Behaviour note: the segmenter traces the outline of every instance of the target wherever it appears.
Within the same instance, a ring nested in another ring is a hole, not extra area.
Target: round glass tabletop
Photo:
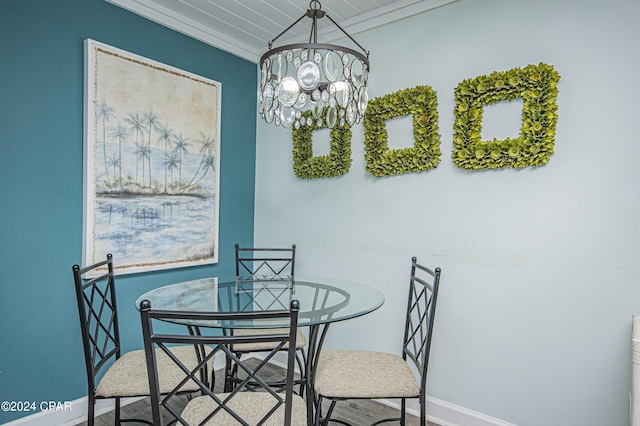
[[[340,321],[360,316],[376,310],[384,303],[384,297],[381,292],[369,286],[340,279],[300,276],[296,276],[294,280],[287,277],[278,279],[267,278],[248,281],[224,280],[216,278],[207,278],[168,285],[150,291],[140,296],[136,301],[136,309],[142,300],[149,300],[153,310],[167,310],[213,312],[246,312],[289,309],[292,300],[298,300],[300,304],[298,326],[310,326]],[[246,321],[194,323],[190,325],[223,328],[272,328],[281,327],[286,324],[272,320],[266,321],[244,320]]]

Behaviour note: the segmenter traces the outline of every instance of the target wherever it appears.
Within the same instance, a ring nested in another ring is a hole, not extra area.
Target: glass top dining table
[[[300,304],[298,323],[299,327],[312,326],[351,319],[371,312],[379,308],[384,302],[384,295],[374,288],[363,284],[340,279],[315,277],[296,276],[295,279],[263,280],[253,280],[250,284],[244,283],[237,287],[236,279],[206,278],[172,284],[154,289],[143,294],[136,301],[136,309],[143,300],[149,300],[153,310],[168,310],[214,312],[244,312],[268,310],[288,310],[292,300],[298,300]],[[204,323],[190,324],[202,327],[225,328],[273,328],[282,327],[283,323],[247,320],[222,323]]]
[[[329,326],[333,323],[358,317],[376,310],[384,303],[384,295],[375,288],[362,284],[341,279],[301,276],[296,275],[294,279],[286,277],[282,279],[253,279],[249,282],[235,279],[206,278],[167,285],[144,293],[136,301],[136,308],[140,309],[140,303],[144,300],[149,300],[153,310],[169,310],[215,312],[251,312],[269,310],[288,310],[292,300],[298,300],[300,307],[298,318],[298,327],[308,327],[307,351],[305,366],[305,379],[308,425],[318,424],[319,420],[319,398],[314,389],[315,370]],[[237,320],[225,322],[185,321],[179,323],[196,329],[203,327],[229,329],[248,328],[277,328],[289,326],[283,322],[248,320]]]

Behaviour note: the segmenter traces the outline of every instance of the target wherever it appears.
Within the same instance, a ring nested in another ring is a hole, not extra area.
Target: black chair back
[[[292,288],[294,283],[296,245],[294,244],[289,248],[270,248],[240,247],[239,244],[235,244],[236,294],[240,292],[251,291],[268,287],[273,288],[275,284],[280,283],[280,287],[287,289]]]
[[[439,267],[434,270],[428,268],[417,263],[417,257],[412,257],[409,298],[408,305],[403,348],[403,356],[405,360],[409,359],[415,364],[420,376],[420,388],[425,390],[433,326],[441,272]]]
[[[120,339],[118,324],[113,263],[112,255],[108,254],[106,260],[83,268],[78,265],[72,267],[75,285],[80,321],[88,382],[89,395],[93,394],[97,385],[96,378],[102,367],[112,358],[118,359],[121,355]],[[87,274],[88,278],[82,279]]]
[[[146,300],[141,302],[140,310],[151,393],[151,408],[155,425],[164,425],[163,411],[171,421],[176,420],[182,425],[204,424],[211,420],[216,424],[261,424],[271,418],[282,419],[283,425],[298,424],[292,419],[299,418],[306,419],[306,411],[302,414],[293,410],[295,404],[299,408],[305,406],[301,398],[293,393],[295,352],[299,305],[297,300],[292,301],[289,310],[250,312],[194,312],[153,310],[150,302]],[[218,354],[231,359],[247,375],[230,393],[215,393],[208,384],[202,381],[200,371]],[[239,327],[250,322],[257,323],[282,324],[282,333],[256,334],[242,336],[228,335],[219,335],[213,331],[210,336],[202,334],[203,326],[214,324],[218,327]],[[285,394],[271,387],[259,374],[263,367],[281,350],[288,351]],[[184,372],[184,377],[171,392],[161,395],[158,377],[158,364],[156,350],[166,353],[173,363]],[[255,343],[274,342],[274,349],[260,361],[251,364],[237,356],[230,348],[233,344]],[[174,345],[192,345],[197,348],[207,347],[199,352],[204,356],[195,368],[188,368],[168,350]],[[201,396],[191,399],[183,410],[178,410],[172,402],[188,382],[197,383]],[[168,334],[154,331],[154,324],[158,321],[185,324],[184,333],[174,332]],[[257,383],[259,392],[244,392],[255,389]]]
[[[289,248],[242,248],[237,244],[235,245],[236,263],[236,276],[285,276],[294,277],[295,263],[295,255],[296,245],[294,244]]]

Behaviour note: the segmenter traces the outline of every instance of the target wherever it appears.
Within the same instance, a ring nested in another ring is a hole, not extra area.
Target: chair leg
[[[301,350],[302,356],[302,361],[300,358],[298,354],[296,354],[296,359],[301,376],[299,396],[304,397],[304,390],[306,386],[306,372],[304,368],[306,364],[306,357],[304,351],[305,350]]]
[[[426,417],[426,394],[424,390],[422,390],[422,393],[419,399],[420,409],[420,426],[426,426],[427,422]]]
[[[121,404],[120,397],[116,397],[115,400],[115,413],[114,411],[115,418],[115,422],[116,426],[120,426],[121,424],[121,417],[120,410]]]
[[[337,402],[337,400],[331,400],[331,403],[326,415],[324,418],[324,425],[327,426],[331,418],[331,416]],[[319,412],[320,414],[320,409]]]
[[[407,399],[403,398],[401,400],[401,406],[400,421],[400,425],[404,426],[406,423],[406,400]]]
[[[88,406],[87,425],[90,426],[94,426],[95,402],[94,390],[90,389],[89,391],[88,400]]]

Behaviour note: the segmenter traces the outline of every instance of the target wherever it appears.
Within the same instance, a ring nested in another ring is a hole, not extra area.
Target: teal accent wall
[[[71,270],[72,265],[81,261],[82,250],[83,154],[83,86],[84,40],[88,38],[215,80],[222,83],[220,230],[219,264],[117,277],[117,291],[124,350],[142,348],[140,321],[133,302],[139,295],[152,288],[174,282],[216,275],[233,275],[233,247],[234,243],[251,244],[253,239],[256,121],[256,65],[162,26],[102,0],[1,0],[0,8],[0,343],[0,401],[61,401],[77,399],[87,394],[81,338]],[[6,422],[30,413],[0,413],[0,423]]]

